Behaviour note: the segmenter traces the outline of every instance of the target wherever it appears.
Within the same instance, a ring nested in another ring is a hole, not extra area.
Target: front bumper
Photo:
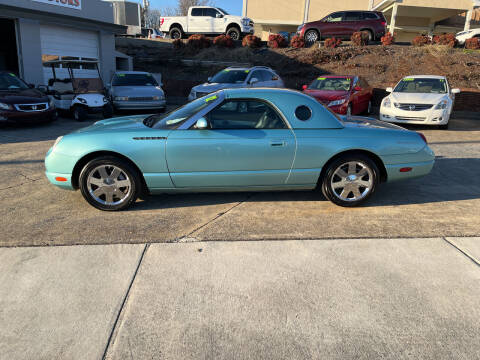
[[[243,33],[241,34],[254,34],[254,27],[252,26],[242,26],[241,32]]]
[[[395,108],[387,108],[382,106],[380,110],[380,120],[388,122],[403,124],[433,125],[444,125],[448,123],[450,115],[448,109],[439,109],[441,110],[430,109],[422,111],[408,111],[402,110]]]
[[[0,124],[13,123],[40,123],[49,122],[55,120],[57,116],[56,108],[49,108],[48,110],[42,111],[23,112],[19,111],[0,111]]]
[[[77,159],[57,152],[54,152],[53,148],[50,148],[47,153],[45,159],[46,176],[50,183],[63,189],[71,190],[75,189],[72,183],[72,173]]]
[[[137,110],[158,109],[162,109],[166,108],[166,100],[160,100],[158,101],[145,101],[141,102],[135,101],[114,101],[113,104],[116,109],[121,110]]]

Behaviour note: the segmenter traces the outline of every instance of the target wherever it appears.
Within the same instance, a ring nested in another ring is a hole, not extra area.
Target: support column
[[[429,24],[428,31],[428,35],[432,37],[433,37],[435,26],[435,22],[433,22]]]
[[[242,16],[245,17],[247,17],[248,5],[248,0],[243,0]]]
[[[465,22],[464,31],[466,31],[470,30],[471,21],[473,13],[473,9],[470,9],[466,14],[466,18]]]
[[[393,36],[395,29],[396,21],[398,8],[398,4],[396,3],[393,5],[391,19],[390,24],[389,31]]]
[[[305,0],[304,12],[303,23],[304,23],[308,22],[309,12],[310,4],[310,0]]]

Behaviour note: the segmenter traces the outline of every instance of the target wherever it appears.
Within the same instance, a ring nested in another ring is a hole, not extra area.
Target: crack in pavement
[[[469,259],[478,266],[480,266],[480,260],[475,257],[475,256],[471,254],[466,250],[463,249],[452,240],[447,239],[447,237],[442,237],[445,242],[446,242],[458,251]]]
[[[189,241],[194,233],[195,233],[215,222],[217,220],[230,212],[239,206],[252,198],[253,198],[254,194],[249,194],[251,195],[247,195],[245,199],[237,203],[226,210],[217,214],[215,217],[203,224],[199,226],[193,230],[189,233],[180,237],[166,242],[169,243],[189,242],[193,242],[194,241]]]
[[[30,178],[23,174],[17,174],[28,180],[27,182],[23,182],[19,184],[14,185],[3,188],[0,188],[0,191],[11,189],[22,186],[26,184],[31,184],[29,183],[35,182],[41,180],[41,178],[34,179]]]

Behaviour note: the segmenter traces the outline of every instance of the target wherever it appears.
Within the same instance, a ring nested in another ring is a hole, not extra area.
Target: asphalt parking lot
[[[0,128],[0,189],[1,227],[0,246],[9,246],[134,243],[167,242],[258,240],[377,238],[397,238],[463,236],[474,236],[480,233],[480,120],[452,119],[450,131],[413,128],[423,132],[438,157],[433,171],[428,177],[395,184],[384,184],[372,200],[363,207],[352,209],[337,207],[313,192],[209,194],[168,195],[151,197],[125,212],[109,213],[96,210],[86,203],[79,192],[62,191],[49,184],[44,175],[43,156],[57,137],[91,123],[78,123],[70,119],[61,119],[55,123],[42,126]]]

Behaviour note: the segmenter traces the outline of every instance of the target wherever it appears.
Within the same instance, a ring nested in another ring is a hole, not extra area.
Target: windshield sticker
[[[324,77],[321,77],[317,78],[317,80],[326,80],[326,78]]]
[[[125,77],[125,74],[117,74],[118,77]]]
[[[15,77],[16,77],[16,75],[12,73],[9,73],[10,76]]]
[[[245,70],[245,73],[249,73],[251,71],[249,70]]]
[[[225,70],[222,71],[224,72],[229,72],[230,70],[229,69],[225,69]]]
[[[210,97],[206,99],[205,98],[205,102],[207,102],[207,103],[216,99],[217,99],[217,95],[215,95]]]
[[[404,79],[402,80],[404,81],[414,81],[414,78],[406,78]]]

